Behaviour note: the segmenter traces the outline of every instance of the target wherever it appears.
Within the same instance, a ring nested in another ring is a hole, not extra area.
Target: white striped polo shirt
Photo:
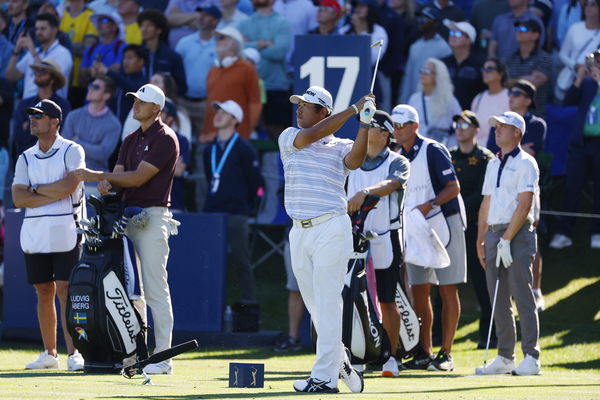
[[[291,127],[283,131],[279,137],[278,141],[284,170],[285,190],[284,202],[286,211],[292,219],[311,219],[329,213],[343,214],[347,213],[347,201],[344,186],[349,170],[345,167],[344,158],[352,149],[353,141],[348,139],[341,139],[330,135],[301,149],[296,148],[293,144],[300,129]]]

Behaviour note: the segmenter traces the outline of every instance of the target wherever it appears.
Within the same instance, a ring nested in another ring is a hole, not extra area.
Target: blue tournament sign
[[[309,87],[315,85],[323,87],[329,91],[333,98],[334,107],[333,114],[345,109],[357,101],[369,91],[372,74],[371,63],[371,37],[366,35],[297,35],[295,39],[294,67],[295,71],[294,86],[294,94],[302,94]],[[358,121],[352,118],[335,134],[340,137],[355,139],[359,125]],[[293,124],[296,125],[295,108],[294,106]]]

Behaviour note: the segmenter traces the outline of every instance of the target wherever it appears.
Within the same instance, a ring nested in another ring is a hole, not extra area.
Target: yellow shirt
[[[133,44],[138,45],[142,44],[142,40],[141,31],[139,26],[137,22],[135,22],[128,25],[125,25],[125,42],[128,44]]]
[[[86,8],[76,17],[71,16],[69,9],[66,8],[59,27],[59,30],[67,34],[73,44],[82,43],[87,36],[93,35],[97,35],[97,31],[90,18],[94,14],[92,10]],[[82,60],[81,56],[73,56],[73,69],[71,86],[78,87],[80,86],[78,81],[80,65]]]

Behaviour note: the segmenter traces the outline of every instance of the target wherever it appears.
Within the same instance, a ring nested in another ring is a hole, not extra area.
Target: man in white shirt
[[[302,296],[313,321],[317,333],[316,360],[309,379],[294,381],[294,389],[299,392],[338,393],[338,378],[342,379],[352,392],[362,392],[364,388],[363,376],[351,366],[348,353],[342,342],[342,291],[349,258],[353,250],[350,218],[347,214],[347,205],[344,184],[349,171],[359,168],[365,159],[367,148],[367,132],[375,109],[372,95],[365,96],[342,112],[332,115],[333,101],[331,94],[322,87],[312,86],[302,95],[294,95],[289,98],[291,102],[299,105],[296,114],[299,128],[289,127],[282,132],[278,141],[284,169],[285,185],[285,209],[294,222],[289,236],[292,267]],[[360,110],[361,125],[355,142],[332,136],[351,117]]]
[[[57,351],[57,321],[55,305],[55,297],[59,299],[62,330],[68,351],[68,370],[80,370],[84,368],[84,360],[75,347],[67,328],[66,308],[70,273],[78,262],[81,254],[81,249],[76,230],[75,216],[81,209],[82,188],[72,171],[85,166],[84,152],[81,146],[60,136],[58,131],[62,120],[62,109],[52,100],[42,100],[34,106],[26,109],[31,122],[31,133],[38,138],[37,143],[21,154],[17,160],[12,188],[12,196],[15,207],[25,208],[25,216],[20,235],[20,243],[25,256],[28,282],[35,287],[37,298],[37,312],[44,349],[36,360],[26,365],[26,369],[40,369],[59,368],[59,359]]]
[[[486,271],[487,286],[491,298],[495,298],[495,311],[494,318],[497,336],[498,356],[487,365],[476,368],[476,374],[491,374],[536,375],[540,373],[539,323],[535,300],[532,288],[532,265],[537,246],[534,226],[534,195],[538,189],[539,171],[536,160],[519,146],[525,127],[525,121],[518,113],[508,111],[501,115],[490,118],[489,125],[496,127],[495,138],[501,152],[499,156],[488,163],[482,191],[484,197],[479,212],[477,248],[478,257],[482,266]],[[512,309],[511,296],[514,300],[519,314],[524,360],[515,368],[516,327]]]
[[[51,59],[60,65],[62,74],[69,80],[70,75],[73,63],[72,56],[69,50],[60,44],[57,38],[59,23],[56,17],[50,14],[39,14],[35,23],[35,31],[36,41],[41,45],[36,48],[32,39],[26,32],[18,39],[9,62],[6,73],[6,78],[14,82],[24,78],[23,94],[22,98],[34,97],[37,93],[37,87],[34,82],[34,70],[29,67],[33,64],[40,64],[42,60],[47,58]],[[56,92],[66,100],[68,91],[68,86],[66,86]],[[24,48],[28,51],[19,61],[18,58]]]

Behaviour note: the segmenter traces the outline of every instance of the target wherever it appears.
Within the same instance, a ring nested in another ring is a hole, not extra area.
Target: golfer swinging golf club
[[[535,159],[521,148],[519,144],[525,129],[525,121],[518,113],[508,111],[500,116],[490,117],[489,125],[495,127],[495,139],[501,150],[500,156],[488,162],[482,191],[483,199],[479,213],[477,252],[481,265],[486,271],[486,278],[488,290],[493,303],[493,314],[498,342],[498,356],[487,365],[484,359],[484,366],[476,368],[476,374],[497,374],[512,373],[516,375],[536,375],[540,373],[539,323],[535,300],[532,290],[532,265],[537,245],[533,224],[534,218],[534,195],[538,192],[539,170]],[[525,359],[515,368],[516,327],[511,304],[511,297],[515,300],[520,320],[522,347]]]
[[[294,390],[301,392],[338,393],[338,378],[342,379],[352,392],[362,392],[364,387],[362,375],[351,366],[348,355],[342,343],[342,288],[349,258],[353,250],[351,223],[348,215],[344,183],[349,172],[360,167],[364,161],[367,151],[368,131],[375,109],[374,96],[370,93],[343,111],[331,116],[333,102],[331,94],[321,86],[311,86],[304,94],[291,96],[290,101],[298,106],[296,115],[298,128],[290,127],[283,131],[278,140],[284,169],[285,185],[285,209],[294,222],[289,235],[292,266],[302,296],[317,331],[316,360],[309,379],[294,382]],[[355,141],[336,138],[333,134],[342,127],[347,120],[355,114],[360,114],[360,127]]]

